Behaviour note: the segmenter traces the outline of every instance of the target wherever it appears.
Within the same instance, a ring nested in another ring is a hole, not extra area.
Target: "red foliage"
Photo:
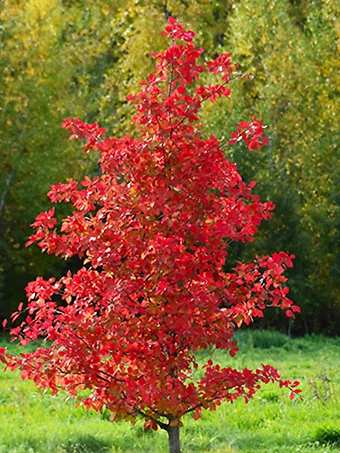
[[[262,220],[270,219],[273,203],[263,203],[252,192],[255,183],[245,184],[234,165],[225,159],[219,140],[213,137],[205,140],[201,137],[197,113],[205,100],[215,101],[217,97],[230,95],[229,85],[233,72],[229,55],[220,55],[213,63],[197,64],[203,49],[196,49],[193,44],[194,33],[184,29],[171,17],[165,33],[171,40],[170,48],[154,55],[157,62],[155,71],[142,85],[142,91],[128,98],[137,109],[134,119],[141,137],[104,138],[105,131],[96,124],[88,125],[77,119],[64,120],[63,127],[70,130],[73,138],[84,139],[86,152],[96,149],[100,151],[101,176],[86,178],[79,184],[73,180],[53,186],[48,195],[53,203],[66,202],[73,204],[73,214],[63,220],[58,231],[53,209],[38,215],[33,225],[36,231],[27,244],[37,242],[42,251],[68,258],[77,255],[83,259],[83,267],[74,274],[70,273],[58,280],[38,278],[27,286],[27,319],[10,333],[24,344],[44,336],[51,344],[16,358],[0,349],[0,358],[11,369],[19,368],[23,378],[32,379],[39,388],[50,388],[54,393],[63,388],[76,397],[79,390],[89,389],[91,393],[81,403],[98,411],[105,407],[110,410],[114,420],[125,419],[133,422],[137,416],[145,416],[147,428],[179,423],[180,417],[191,411],[199,419],[202,408],[213,409],[223,400],[232,401],[241,396],[247,401],[263,383],[275,381],[297,393],[297,382],[281,381],[276,370],[266,364],[256,371],[221,368],[210,360],[203,367],[203,378],[194,375],[199,366],[194,352],[211,347],[226,350],[233,356],[238,349],[233,334],[234,329],[261,317],[266,307],[280,307],[289,317],[299,310],[287,296],[285,269],[292,266],[292,257],[283,252],[261,258],[250,264],[239,263],[231,272],[223,272],[230,241],[252,241]],[[243,139],[250,150],[259,148],[267,142],[260,122],[253,117],[252,122],[240,124],[230,143]],[[208,68],[213,75],[222,77],[216,85],[196,86],[199,75]],[[22,304],[13,319],[21,314]]]
[[[263,124],[253,116],[251,123],[241,122],[237,127],[237,133],[233,132],[231,135],[233,138],[227,143],[234,144],[243,139],[247,146],[250,151],[257,149],[261,149],[262,145],[268,145],[268,138],[263,136]]]

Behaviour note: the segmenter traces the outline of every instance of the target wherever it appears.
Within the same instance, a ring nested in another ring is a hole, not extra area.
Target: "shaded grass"
[[[240,352],[233,359],[221,351],[205,351],[202,355],[205,359],[212,358],[225,366],[257,368],[261,363],[268,363],[278,368],[285,378],[300,380],[303,391],[303,400],[289,401],[289,392],[272,385],[264,386],[247,405],[241,399],[232,404],[224,404],[215,412],[205,412],[202,420],[195,422],[191,416],[185,417],[181,438],[184,452],[248,453],[335,452],[340,450],[340,400],[339,396],[340,386],[340,339],[315,336],[298,339],[291,339],[277,332],[239,331]],[[41,396],[30,381],[22,382],[17,372],[0,373],[0,453],[135,453],[139,452],[164,453],[167,448],[167,436],[165,432],[144,432],[142,421],[135,426],[122,422],[111,424],[106,414],[98,414],[92,411],[86,412],[82,407],[74,408],[74,400],[65,401],[65,394]],[[11,350],[18,348],[12,345]]]

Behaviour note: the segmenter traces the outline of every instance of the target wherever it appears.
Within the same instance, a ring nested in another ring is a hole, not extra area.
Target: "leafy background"
[[[31,231],[29,226],[39,212],[48,208],[46,193],[50,184],[98,172],[95,155],[84,156],[78,144],[68,141],[60,126],[64,117],[78,117],[87,122],[99,121],[112,135],[134,134],[131,122],[132,111],[125,101],[126,95],[138,89],[138,82],[152,70],[153,62],[150,53],[164,48],[164,38],[159,37],[169,13],[197,32],[197,44],[205,49],[205,58],[210,59],[221,53],[231,53],[234,62],[240,63],[242,70],[255,76],[254,80],[243,80],[233,84],[231,100],[222,100],[211,109],[207,104],[202,119],[206,126],[206,133],[226,140],[239,121],[257,115],[268,127],[269,147],[259,153],[250,153],[241,147],[226,151],[226,157],[236,163],[245,181],[257,180],[256,192],[264,199],[271,199],[277,205],[273,219],[262,227],[255,242],[246,246],[237,243],[231,253],[229,267],[236,261],[282,250],[296,254],[295,265],[289,276],[292,297],[302,308],[302,314],[291,324],[278,313],[271,313],[258,327],[281,330],[293,334],[319,333],[336,334],[340,319],[339,196],[338,137],[339,112],[337,108],[337,89],[340,85],[339,66],[339,4],[331,0],[197,0],[193,2],[182,0],[110,0],[3,0],[0,6],[0,186],[0,318],[6,318],[24,298],[24,286],[38,275],[49,276],[65,272],[65,263],[53,257],[42,255],[37,247],[23,247]],[[67,265],[76,268],[79,263],[73,262]]]

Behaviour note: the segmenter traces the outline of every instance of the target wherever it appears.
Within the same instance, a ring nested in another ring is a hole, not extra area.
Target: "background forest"
[[[37,247],[24,248],[31,231],[30,225],[39,212],[50,207],[46,195],[50,184],[97,173],[96,156],[83,154],[61,129],[62,119],[76,116],[86,122],[97,121],[112,134],[134,134],[130,121],[133,111],[127,108],[125,97],[138,89],[138,81],[152,70],[150,52],[163,49],[165,44],[160,34],[169,13],[197,33],[197,43],[206,49],[205,57],[211,59],[219,53],[231,53],[233,61],[240,64],[242,70],[255,76],[254,80],[243,79],[232,86],[231,100],[220,100],[211,112],[209,104],[205,106],[203,122],[207,124],[206,133],[226,140],[240,121],[255,115],[268,127],[269,146],[261,151],[250,153],[242,145],[226,151],[227,158],[238,164],[239,170],[246,182],[257,180],[256,192],[264,199],[271,199],[276,205],[273,219],[262,227],[255,243],[233,247],[228,265],[283,249],[297,256],[289,278],[292,298],[303,310],[292,325],[276,311],[258,326],[296,334],[313,333],[337,334],[340,323],[339,187],[340,173],[337,167],[339,115],[336,89],[340,86],[339,57],[339,4],[331,0],[88,0],[3,0],[0,9],[0,319],[8,316],[24,298],[24,286],[38,275],[46,277],[63,273],[65,262],[42,254]],[[80,264],[75,261],[71,264],[76,268]]]

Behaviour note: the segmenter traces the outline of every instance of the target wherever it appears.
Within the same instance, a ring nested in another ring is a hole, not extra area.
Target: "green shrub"
[[[320,427],[322,428],[318,428],[315,434],[315,441],[319,442],[322,444],[330,444],[338,446],[340,446],[340,428],[332,427]]]
[[[262,330],[253,330],[249,331],[243,331],[237,332],[236,338],[241,346],[247,346],[251,348],[264,349],[279,348],[283,348],[287,346],[290,342],[290,338],[283,334],[275,331],[271,332],[266,331]]]

